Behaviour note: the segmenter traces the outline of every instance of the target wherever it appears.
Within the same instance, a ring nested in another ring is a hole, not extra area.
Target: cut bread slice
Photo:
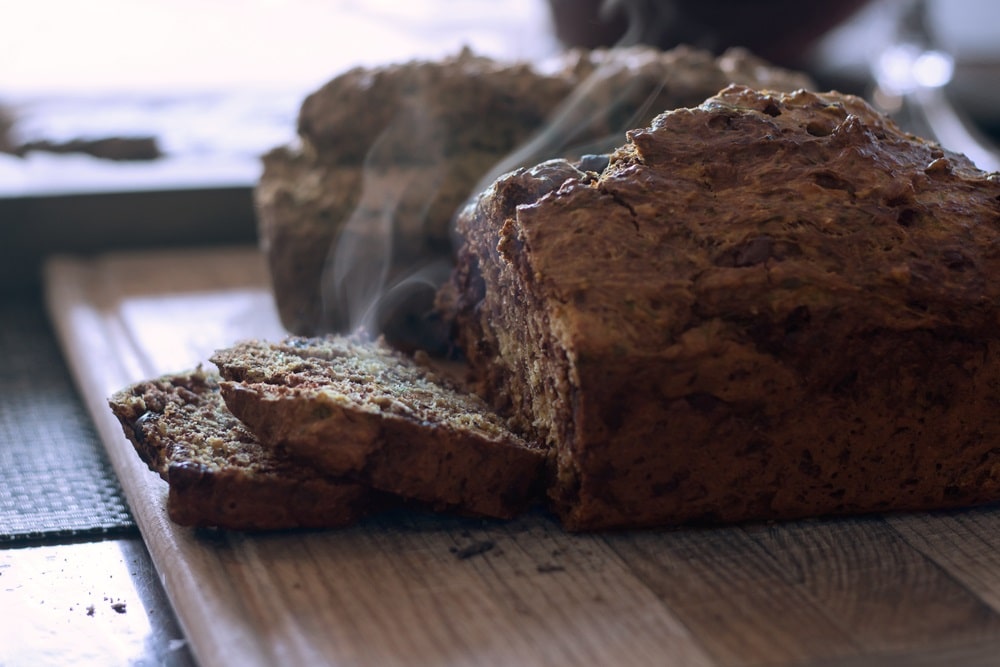
[[[289,459],[273,448],[265,448],[227,409],[219,391],[218,375],[200,369],[137,383],[114,394],[108,402],[143,462],[169,483],[167,506],[169,518],[180,525],[245,530],[342,527],[391,502],[388,497],[360,483],[321,474]]]
[[[280,343],[248,341],[217,352],[212,358],[226,381],[220,383],[227,406],[264,444],[286,447],[289,453],[326,473],[351,477],[378,489],[444,509],[507,519],[526,509],[539,495],[546,451],[512,433],[507,426],[482,400],[460,388],[441,374],[382,343],[337,336],[321,338],[292,337]]]

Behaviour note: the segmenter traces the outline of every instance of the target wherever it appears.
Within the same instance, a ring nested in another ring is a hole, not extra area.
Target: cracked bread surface
[[[114,394],[108,403],[142,460],[169,484],[167,507],[169,518],[180,525],[245,530],[339,527],[349,525],[365,515],[388,504],[388,497],[354,481],[323,475],[261,445],[249,430],[227,410],[219,390],[218,374],[200,369],[137,383]]]
[[[485,403],[426,366],[382,343],[338,336],[318,338],[291,337],[282,342],[248,341],[217,352],[211,357],[225,379],[220,386],[228,407],[266,444],[284,446],[294,457],[330,474],[349,476],[379,489],[438,508],[501,518],[512,517],[538,499],[545,451],[513,433]]]
[[[634,130],[598,178],[559,161],[513,172],[498,179],[457,221],[463,244],[450,285],[442,292],[480,392],[520,430],[552,446],[556,467],[549,498],[567,526],[574,529],[659,525],[695,520],[728,521],[967,505],[1000,499],[1000,337],[997,330],[1000,258],[1000,180],[975,168],[967,158],[905,133],[858,98],[834,93],[775,93],[736,86],[693,108],[665,112],[645,128]]]

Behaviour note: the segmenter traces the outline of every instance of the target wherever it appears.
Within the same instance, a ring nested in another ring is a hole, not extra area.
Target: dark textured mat
[[[85,536],[128,533],[136,530],[119,485],[95,430],[74,386],[38,295],[0,295],[0,476],[0,544],[23,540],[65,536]]]

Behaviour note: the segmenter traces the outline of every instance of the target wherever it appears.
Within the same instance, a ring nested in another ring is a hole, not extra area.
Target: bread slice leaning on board
[[[185,526],[253,530],[302,527],[327,528],[349,525],[365,515],[392,504],[393,499],[354,481],[322,474],[312,468],[295,462],[278,450],[262,446],[255,437],[226,407],[220,392],[218,374],[200,368],[134,384],[112,395],[109,405],[141,459],[168,483],[167,511],[172,521]]]
[[[433,369],[379,341],[361,341],[339,335],[320,338],[293,337],[279,343],[249,341],[215,353],[211,358],[222,374],[221,392],[228,406],[263,443],[283,448],[293,457],[325,473],[356,479],[374,488],[436,507],[471,514],[503,518],[516,516],[540,496],[546,451],[512,432],[481,398],[460,388]]]

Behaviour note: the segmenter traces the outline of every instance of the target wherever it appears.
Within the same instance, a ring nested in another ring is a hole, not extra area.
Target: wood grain
[[[957,512],[921,513],[891,517],[887,519],[889,525],[910,545],[931,560],[951,577],[972,591],[995,611],[1000,611],[1000,512],[995,508],[974,508]]]
[[[959,582],[942,574],[940,567],[921,553],[916,551],[879,517],[868,517],[845,521],[816,521],[792,524],[753,531],[753,536],[808,593],[825,611],[830,620],[848,632],[866,653],[885,653],[908,649],[929,648],[939,643],[972,644],[1000,635],[1000,618],[979,598]],[[881,619],[875,627],[870,619]]]
[[[202,665],[695,665],[812,666],[997,664],[1000,653],[1000,512],[994,507],[951,512],[584,535],[568,534],[541,511],[510,522],[472,520],[403,509],[373,517],[349,529],[258,534],[188,530],[169,523],[164,512],[165,485],[138,460],[106,405],[106,396],[128,383],[203,363],[214,349],[248,337],[281,337],[262,259],[252,247],[52,260],[45,269],[50,310],[66,354],[195,655]]]

